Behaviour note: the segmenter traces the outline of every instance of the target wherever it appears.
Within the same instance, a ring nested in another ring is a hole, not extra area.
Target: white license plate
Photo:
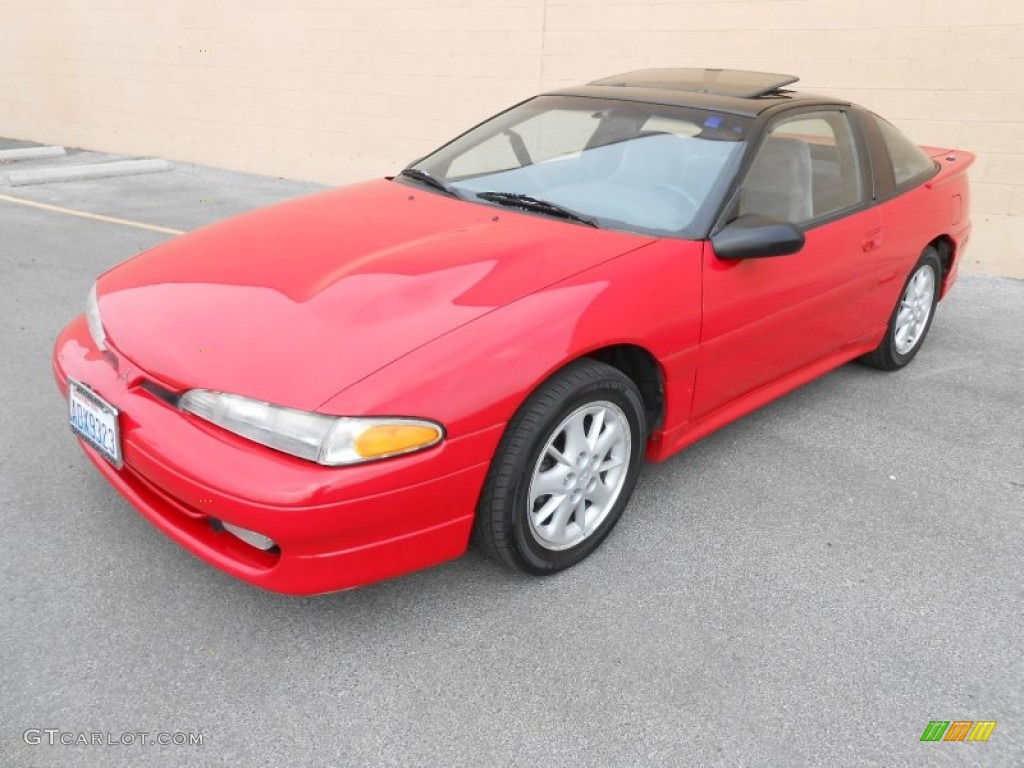
[[[118,419],[118,410],[81,383],[69,379],[69,416],[71,429],[83,439],[113,465],[120,468],[122,464],[121,448]]]

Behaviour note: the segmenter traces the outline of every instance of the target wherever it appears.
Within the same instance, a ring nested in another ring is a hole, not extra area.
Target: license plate
[[[69,416],[71,429],[83,439],[101,455],[119,469],[122,464],[121,448],[118,419],[118,410],[84,385],[69,378]]]

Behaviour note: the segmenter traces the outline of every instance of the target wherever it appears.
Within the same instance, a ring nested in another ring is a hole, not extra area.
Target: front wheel
[[[894,371],[906,366],[919,351],[930,328],[938,298],[942,270],[938,252],[930,246],[925,250],[905,283],[900,299],[891,316],[883,340],[876,349],[860,358],[861,362],[881,370]]]
[[[635,384],[617,369],[590,359],[575,362],[546,382],[525,402],[510,423],[493,459],[478,509],[475,531],[476,540],[491,557],[515,569],[536,575],[555,573],[575,564],[592,552],[610,532],[623,512],[636,483],[646,435],[643,402]]]

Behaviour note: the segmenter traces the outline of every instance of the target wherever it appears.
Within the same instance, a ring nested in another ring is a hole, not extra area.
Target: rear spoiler
[[[949,148],[944,148],[928,146],[919,147],[940,165],[940,172],[925,183],[925,187],[932,188],[943,183],[965,171],[975,162],[975,155],[970,152]]]

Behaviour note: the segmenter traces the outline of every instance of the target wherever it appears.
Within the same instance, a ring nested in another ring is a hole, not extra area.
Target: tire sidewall
[[[574,392],[547,415],[542,425],[527,443],[528,448],[515,457],[517,479],[511,501],[510,532],[526,568],[533,573],[552,573],[571,566],[588,556],[609,534],[620,518],[634,490],[643,458],[646,433],[643,404],[638,392],[630,383],[609,378],[588,383]],[[600,525],[584,540],[571,548],[556,551],[544,548],[535,539],[530,529],[529,514],[529,491],[535,467],[542,451],[552,433],[567,416],[578,408],[600,400],[608,400],[622,409],[631,430],[629,466],[623,486],[614,505]]]

